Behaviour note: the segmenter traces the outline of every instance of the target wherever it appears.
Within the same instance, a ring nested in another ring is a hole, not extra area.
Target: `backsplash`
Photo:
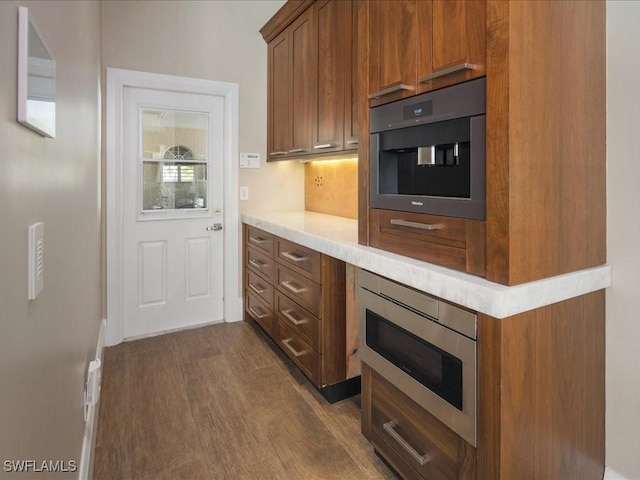
[[[358,215],[358,197],[357,193],[358,183],[358,159],[346,159],[342,160],[316,161],[305,164],[305,210],[355,219]]]

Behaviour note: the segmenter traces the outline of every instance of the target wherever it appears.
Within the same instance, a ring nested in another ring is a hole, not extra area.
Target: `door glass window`
[[[207,178],[208,159],[207,142],[207,134],[208,116],[204,113],[159,109],[141,108],[141,139],[140,152],[141,174],[141,197],[142,214],[166,210],[207,209],[208,185]]]

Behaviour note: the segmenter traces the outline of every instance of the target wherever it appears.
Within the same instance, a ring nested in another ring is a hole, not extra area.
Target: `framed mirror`
[[[55,76],[55,61],[51,55],[50,51],[29,14],[27,7],[19,7],[18,60],[18,121],[44,136],[54,138],[56,126]]]

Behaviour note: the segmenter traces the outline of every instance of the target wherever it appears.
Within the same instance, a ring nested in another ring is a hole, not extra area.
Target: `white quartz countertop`
[[[242,222],[359,267],[444,299],[496,318],[504,318],[611,286],[611,270],[608,265],[582,270],[537,281],[510,287],[488,281],[482,278],[418,260],[358,244],[358,225],[356,220],[304,211],[252,214],[242,214]]]

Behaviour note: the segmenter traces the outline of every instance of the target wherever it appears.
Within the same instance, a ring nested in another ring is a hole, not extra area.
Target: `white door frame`
[[[106,103],[106,184],[107,228],[106,251],[107,286],[107,329],[106,342],[108,346],[123,342],[124,323],[123,261],[124,231],[123,225],[122,184],[123,93],[125,87],[153,89],[220,96],[224,97],[224,205],[223,210],[224,258],[223,262],[224,278],[224,321],[241,321],[242,301],[239,278],[240,253],[239,240],[238,170],[238,84],[144,72],[107,68]]]

